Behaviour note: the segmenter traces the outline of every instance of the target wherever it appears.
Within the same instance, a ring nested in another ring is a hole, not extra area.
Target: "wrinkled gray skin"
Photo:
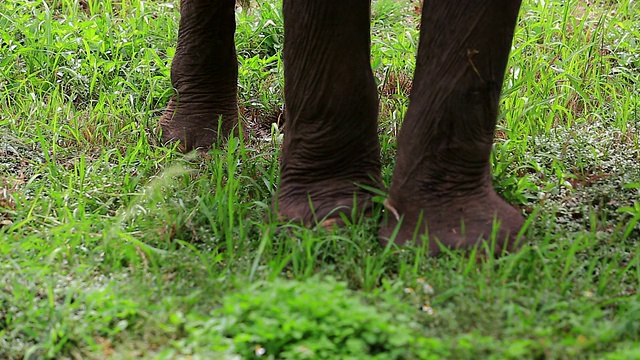
[[[399,244],[425,238],[415,235],[428,233],[432,256],[439,252],[438,242],[450,248],[468,248],[491,236],[494,222],[501,223],[496,238],[497,252],[515,249],[516,236],[524,221],[522,215],[498,196],[492,186],[489,161],[503,79],[520,4],[519,0],[478,0],[472,1],[428,0],[424,4],[416,66],[409,106],[398,140],[397,160],[379,236],[383,244],[390,240],[395,229],[399,232],[393,240]],[[350,216],[356,203],[356,213],[366,215],[371,209],[371,194],[359,185],[382,189],[379,144],[377,134],[378,99],[370,61],[370,0],[283,0],[285,36],[284,53],[286,118],[279,190],[276,202],[279,216],[307,224],[340,222],[340,212]],[[229,136],[237,122],[237,62],[234,44],[234,0],[182,0],[178,44],[170,78],[176,91],[160,121],[164,142],[178,141],[184,151],[210,148],[217,138]]]

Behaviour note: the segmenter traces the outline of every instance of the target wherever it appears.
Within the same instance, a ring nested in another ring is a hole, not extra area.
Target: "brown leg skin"
[[[227,137],[237,124],[237,61],[234,40],[235,25],[234,0],[182,0],[178,42],[171,70],[171,80],[176,93],[171,99],[159,122],[163,130],[162,141],[166,143],[179,141],[181,151],[188,151],[196,149],[207,150],[215,143],[219,136]]]
[[[516,237],[524,222],[523,215],[497,195],[492,185],[489,162],[502,84],[520,4],[520,0],[481,0],[452,3],[448,0],[425,1],[421,23],[421,36],[410,104],[398,140],[398,156],[389,196],[386,202],[387,214],[379,233],[382,244],[389,241],[400,219],[401,223],[395,242],[401,245],[410,240],[422,241],[413,234],[428,234],[431,255],[440,252],[436,240],[450,248],[469,248],[491,238],[494,219],[501,224],[496,236],[496,254],[516,248]]]
[[[340,219],[340,212],[350,217],[355,201],[358,212],[367,212],[371,206],[371,194],[357,185],[361,184],[377,188],[381,187],[381,171],[377,125],[378,102],[376,88],[370,64],[370,0],[284,0],[284,20],[285,34],[284,55],[286,115],[281,165],[281,177],[278,195],[278,213],[281,218],[311,225],[324,220],[323,224],[328,225]]]

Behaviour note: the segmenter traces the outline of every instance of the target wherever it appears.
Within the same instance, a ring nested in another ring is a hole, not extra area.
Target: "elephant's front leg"
[[[319,221],[331,222],[340,219],[340,212],[350,216],[355,203],[359,211],[369,211],[371,194],[360,186],[381,187],[379,144],[377,136],[377,120],[378,102],[375,84],[370,64],[370,0],[284,0],[284,21],[285,33],[284,56],[286,113],[280,184],[278,192],[278,213],[283,218],[299,221],[309,225]]]
[[[164,142],[180,141],[182,150],[187,151],[198,148],[204,150],[208,149],[220,136],[226,137],[237,124],[237,61],[234,42],[235,22],[234,6],[236,0],[181,0],[181,17],[179,27],[178,42],[171,69],[171,80],[176,93],[171,99],[167,108],[159,121],[163,131],[162,138]]]
[[[402,222],[395,242],[402,243],[426,232],[429,234],[431,254],[439,252],[435,239],[452,248],[463,248],[477,245],[481,238],[490,239],[496,222],[500,226],[495,235],[498,252],[513,245],[524,220],[521,214],[497,195],[493,188],[490,171],[490,157],[502,84],[520,4],[519,0],[494,0],[454,2],[447,0],[425,1],[421,23],[421,36],[413,86],[408,111],[398,139],[398,157],[387,203],[389,218],[380,231],[382,240],[390,238],[399,221]]]

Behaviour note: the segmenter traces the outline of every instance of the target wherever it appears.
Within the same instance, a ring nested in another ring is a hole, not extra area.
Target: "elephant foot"
[[[178,104],[173,96],[169,102],[166,109],[159,120],[159,124],[162,130],[162,143],[167,144],[178,142],[178,149],[182,152],[188,152],[193,150],[206,151],[214,144],[218,141],[228,138],[237,126],[237,116],[234,102],[234,108],[224,112],[212,110],[206,110],[205,106],[186,104]]]
[[[345,226],[345,220],[350,223],[356,222],[363,218],[371,216],[372,212],[372,194],[353,184],[327,183],[321,183],[310,186],[286,186],[280,188],[277,203],[278,216],[280,220],[297,222],[307,226],[319,225],[330,230],[335,226]],[[378,185],[366,184],[370,186],[380,187]]]
[[[440,245],[452,249],[468,249],[479,246],[485,241],[493,247],[493,254],[498,257],[505,251],[516,251],[522,244],[525,238],[517,236],[524,223],[524,217],[512,206],[499,197],[491,186],[485,186],[479,194],[471,195],[454,194],[450,196],[444,196],[440,194],[417,201],[396,201],[392,198],[385,200],[386,212],[379,233],[379,238],[382,245],[386,245],[390,240],[399,245],[403,245],[411,240],[420,245],[424,240],[428,241],[430,255],[435,256],[440,252]]]

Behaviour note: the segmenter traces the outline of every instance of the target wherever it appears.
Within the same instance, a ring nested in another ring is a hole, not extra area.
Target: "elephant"
[[[454,249],[468,249],[485,243],[494,235],[495,253],[515,251],[524,240],[519,234],[525,220],[521,212],[501,198],[493,188],[490,159],[501,91],[521,0],[483,0],[452,2],[448,0],[430,0],[424,2],[420,23],[420,34],[413,83],[406,115],[397,138],[397,157],[378,237],[383,246],[392,241],[399,245],[428,241],[430,255],[438,255],[441,246]],[[370,215],[373,204],[371,189],[383,189],[377,122],[379,101],[370,58],[371,0],[283,0],[284,40],[283,55],[286,111],[279,183],[275,202],[279,217],[311,226],[321,221],[324,226],[340,223],[343,215]],[[175,92],[159,121],[163,142],[177,142],[183,151],[210,148],[216,139],[234,134],[238,119],[237,90],[238,63],[235,50],[235,0],[182,0],[177,45],[171,68],[171,82]]]

